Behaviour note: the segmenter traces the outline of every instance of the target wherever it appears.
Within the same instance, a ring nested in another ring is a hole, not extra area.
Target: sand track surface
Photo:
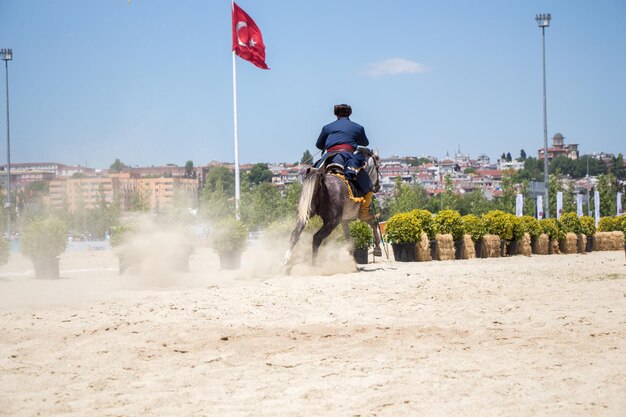
[[[195,250],[188,273],[168,273],[154,280],[149,276],[117,276],[117,258],[109,251],[65,253],[61,259],[62,280],[42,282],[33,278],[32,265],[17,254],[0,271],[0,415],[15,416],[185,416],[189,415],[260,416],[626,416],[626,269],[623,252],[596,252],[585,255],[559,255],[402,264],[380,259],[358,271],[328,275],[302,267],[300,275],[285,276],[254,263],[237,272],[220,271],[218,259],[208,248]]]

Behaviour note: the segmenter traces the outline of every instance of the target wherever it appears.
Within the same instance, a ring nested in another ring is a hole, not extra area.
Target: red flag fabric
[[[233,3],[232,20],[232,28],[233,50],[240,57],[252,63],[258,67],[264,69],[269,69],[265,62],[265,47],[260,30],[252,18],[235,3]]]

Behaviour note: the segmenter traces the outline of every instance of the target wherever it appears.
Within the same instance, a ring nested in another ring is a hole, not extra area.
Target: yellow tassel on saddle
[[[337,173],[332,173],[330,174],[340,178],[346,184],[348,191],[348,195],[351,201],[362,204],[367,200],[363,197],[355,197],[352,191],[352,189],[348,181],[345,177],[344,175]],[[371,202],[371,196],[370,198],[370,204]]]

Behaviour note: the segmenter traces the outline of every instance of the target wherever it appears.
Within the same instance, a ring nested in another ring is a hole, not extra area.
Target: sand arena
[[[358,271],[343,248],[325,246],[321,254],[322,264],[317,270],[304,265],[294,268],[291,276],[281,275],[274,260],[280,258],[277,248],[254,246],[247,250],[241,271],[221,271],[217,256],[205,246],[194,249],[188,273],[168,272],[162,265],[137,275],[119,276],[113,251],[65,252],[61,258],[61,280],[35,281],[31,263],[17,254],[0,271],[0,416],[217,415],[240,416],[416,416],[484,415],[547,416],[624,416],[626,412],[626,272],[623,252],[595,252],[585,255],[560,255],[399,264],[382,258]]]

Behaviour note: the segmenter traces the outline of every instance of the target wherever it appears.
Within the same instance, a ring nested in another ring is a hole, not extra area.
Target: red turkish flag
[[[238,56],[252,63],[258,67],[264,69],[269,69],[265,62],[265,47],[260,30],[252,18],[235,3],[233,3],[232,20],[232,28],[233,50]]]

